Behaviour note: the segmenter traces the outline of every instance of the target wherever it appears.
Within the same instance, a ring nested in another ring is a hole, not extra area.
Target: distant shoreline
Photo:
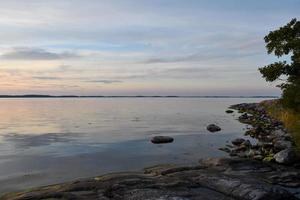
[[[31,95],[0,95],[0,98],[47,98],[279,98],[279,96],[217,96],[219,95],[215,96],[187,96],[159,95],[139,95],[133,96],[127,95],[113,95],[109,96],[103,95],[105,96],[98,95],[92,96],[94,95],[88,96],[84,96],[86,95],[81,96],[75,95],[38,95],[32,94],[34,95],[29,94]]]

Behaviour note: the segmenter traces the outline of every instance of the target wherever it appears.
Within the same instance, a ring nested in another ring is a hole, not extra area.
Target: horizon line
[[[281,96],[273,95],[223,95],[54,95],[34,94],[26,94],[22,95],[0,95],[0,98],[145,98],[149,97],[154,98],[278,98]]]

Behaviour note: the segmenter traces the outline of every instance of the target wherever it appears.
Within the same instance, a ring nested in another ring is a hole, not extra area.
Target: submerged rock
[[[171,137],[167,136],[156,136],[152,138],[151,141],[151,142],[155,144],[167,143],[171,143],[175,140]]]
[[[207,126],[207,130],[211,132],[216,132],[221,130],[222,129],[218,126],[214,124],[211,124]]]

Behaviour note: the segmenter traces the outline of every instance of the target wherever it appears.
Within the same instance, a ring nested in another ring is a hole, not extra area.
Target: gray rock
[[[109,174],[87,179],[83,179],[76,181],[32,189],[8,194],[0,197],[1,200],[11,200],[64,199],[74,199],[79,200],[83,199],[96,200],[143,200],[209,200],[266,200],[270,199],[275,200],[295,200],[299,190],[299,173],[297,169],[291,169],[291,167],[281,166],[282,168],[275,169],[268,164],[262,162],[246,159],[210,158],[211,159],[201,160],[199,165],[184,166],[174,165],[158,165],[148,168],[143,172],[134,172]]]
[[[286,135],[286,132],[282,131],[284,130],[279,129],[274,131],[271,133],[277,137],[282,137]]]
[[[152,143],[157,144],[166,143],[170,143],[174,141],[175,140],[171,137],[167,136],[156,136],[152,138],[151,141]]]
[[[283,140],[279,140],[274,143],[274,148],[278,150],[281,150],[288,149],[292,148],[292,143],[291,141]]]
[[[256,155],[252,157],[256,160],[262,160],[263,158],[263,156],[261,155]]]
[[[227,153],[230,153],[232,151],[230,149],[226,147],[223,147],[218,149]]]
[[[251,149],[250,150],[246,152],[247,157],[251,157],[251,158],[255,156],[257,154],[255,150]]]
[[[271,148],[273,147],[273,143],[269,142],[265,142],[259,141],[257,144],[258,147]]]
[[[246,113],[242,114],[239,118],[239,120],[245,120],[249,119],[249,115]]]
[[[216,132],[221,130],[222,129],[218,126],[214,124],[211,124],[207,126],[207,130],[211,132]]]
[[[274,155],[274,157],[275,161],[281,164],[290,164],[295,162],[296,160],[296,154],[292,148],[288,148],[290,149],[286,149],[279,152]]]
[[[245,139],[241,138],[237,138],[237,139],[232,140],[232,144],[237,146],[243,144],[241,143],[245,142]]]
[[[247,147],[251,147],[252,146],[250,141],[248,140],[245,141],[241,144]]]

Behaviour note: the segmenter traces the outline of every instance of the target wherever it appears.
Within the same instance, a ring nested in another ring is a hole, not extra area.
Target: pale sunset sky
[[[262,78],[257,69],[278,59],[271,55],[267,55],[263,38],[268,32],[288,23],[293,18],[300,18],[300,0],[131,0],[50,0],[0,0],[0,94],[43,94],[60,95],[64,94],[83,95],[280,95],[280,90],[275,87],[276,83],[266,83]]]

